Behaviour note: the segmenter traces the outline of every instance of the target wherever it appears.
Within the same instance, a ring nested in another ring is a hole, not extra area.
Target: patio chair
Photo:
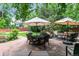
[[[38,39],[39,43],[39,45],[41,45],[45,44],[44,36],[43,35],[39,35]]]
[[[44,38],[46,43],[47,41],[49,46],[49,41],[50,35],[46,34],[46,35]]]
[[[38,45],[39,42],[37,36],[32,36],[32,33],[28,33],[27,36],[28,41],[29,39],[29,44],[36,45]]]
[[[77,41],[76,37],[77,39],[78,33],[74,33],[69,36],[68,40],[72,42],[76,42]]]
[[[41,39],[44,39],[45,44],[47,41],[49,45],[49,41],[50,35],[46,33],[41,33],[40,36],[41,34],[43,38]]]
[[[41,46],[43,46],[45,50],[46,48],[46,41],[44,37],[46,36],[43,35],[39,35],[38,40],[38,44],[36,45]]]
[[[79,56],[79,43],[76,43],[73,48],[69,47],[67,49],[67,57],[68,55],[75,56]]]
[[[27,39],[29,40],[29,44],[32,44],[32,38],[33,40],[32,35],[33,34],[29,33],[27,35]]]

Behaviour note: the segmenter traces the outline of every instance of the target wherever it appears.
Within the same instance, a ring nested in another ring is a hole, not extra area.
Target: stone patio
[[[30,56],[65,56],[65,45],[62,43],[62,40],[58,40],[56,38],[53,38],[49,40],[50,43],[50,45],[46,44],[46,49],[45,50],[43,46],[39,46],[39,47],[33,46],[28,44],[28,41],[27,38],[24,37],[21,37],[18,39],[13,41],[7,42],[6,43],[0,43],[0,56],[28,56],[30,54]],[[30,54],[30,52],[32,53]],[[32,51],[32,52],[31,51]]]

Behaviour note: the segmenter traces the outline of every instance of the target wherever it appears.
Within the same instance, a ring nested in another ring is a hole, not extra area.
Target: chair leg
[[[30,41],[28,40],[25,42],[30,44]]]
[[[29,57],[31,55],[32,51],[33,50],[31,50],[28,55]]]
[[[49,40],[48,41],[48,45],[50,45]]]
[[[46,46],[44,42],[44,49],[46,49]]]
[[[51,46],[48,40],[48,47],[51,48]]]
[[[30,42],[29,43],[30,45]]]

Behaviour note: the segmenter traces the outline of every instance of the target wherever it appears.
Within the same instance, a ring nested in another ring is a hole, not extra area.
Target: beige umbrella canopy
[[[79,25],[79,22],[76,21],[72,19],[67,17],[68,18],[64,18],[55,22],[56,24],[67,25],[75,25],[75,26]],[[67,34],[68,36],[68,31]],[[69,29],[68,28],[68,30],[69,30]]]
[[[38,17],[36,17],[30,20],[26,21],[25,20],[25,24],[32,26],[44,26],[49,24],[50,22],[46,20],[42,19]]]
[[[78,21],[74,21],[73,19],[66,17],[68,18],[64,18],[55,22],[57,24],[68,25],[79,25],[79,22]]]

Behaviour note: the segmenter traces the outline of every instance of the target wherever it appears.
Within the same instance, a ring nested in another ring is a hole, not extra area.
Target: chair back
[[[78,33],[74,33],[70,35],[72,39],[77,37],[78,35]]]
[[[79,56],[79,43],[76,43],[74,47],[74,56]]]
[[[42,40],[44,40],[44,42],[48,42],[50,37],[50,35],[45,32],[44,32],[40,34]]]
[[[78,33],[74,33],[70,35],[70,37],[69,41],[75,42],[77,39],[76,39],[78,35]]]
[[[44,36],[45,41],[48,42],[50,37],[50,35],[46,33]]]
[[[27,39],[30,40],[32,40],[32,33],[28,33],[27,35]]]

